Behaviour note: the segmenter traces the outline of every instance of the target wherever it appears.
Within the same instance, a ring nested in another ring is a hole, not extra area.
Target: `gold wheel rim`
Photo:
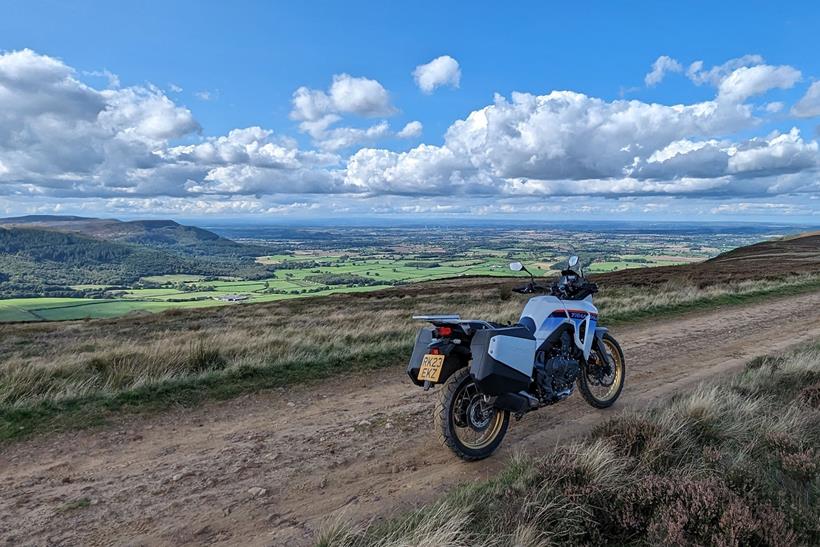
[[[473,441],[464,438],[459,434],[457,428],[457,435],[460,441],[467,448],[475,450],[482,449],[489,445],[494,441],[501,429],[503,421],[503,417],[502,413],[496,410],[493,417],[490,425],[484,433],[478,440]],[[462,428],[466,430],[470,428]]]
[[[623,373],[623,362],[620,353],[612,341],[605,339],[603,343],[608,355],[612,358],[614,369],[614,377],[612,383],[603,397],[600,397],[592,391],[592,389],[599,386],[590,385],[590,392],[600,401],[605,402],[611,399],[618,391],[621,381]],[[606,360],[606,355],[602,357]]]
[[[488,425],[480,431],[473,428],[468,424],[462,427],[456,423],[454,415],[451,416],[451,422],[453,431],[456,437],[463,446],[472,450],[480,450],[490,445],[497,437],[503,427],[504,417],[504,413],[496,409],[492,409],[493,415],[490,417]],[[461,399],[470,391],[475,391],[472,397],[479,396],[477,388],[473,382],[469,382],[459,389],[454,399],[452,415],[458,409],[459,404],[465,404]]]

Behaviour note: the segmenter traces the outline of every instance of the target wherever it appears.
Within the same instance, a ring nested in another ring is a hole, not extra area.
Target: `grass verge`
[[[784,356],[753,360],[744,372],[728,381],[703,385],[690,394],[677,396],[663,407],[623,414],[598,426],[588,438],[535,457],[515,457],[496,478],[458,488],[435,503],[381,525],[359,530],[338,520],[329,522],[316,541],[323,547],[378,547],[417,545],[498,547],[503,546],[533,547],[563,543],[582,545],[820,545],[820,351],[815,348]]]

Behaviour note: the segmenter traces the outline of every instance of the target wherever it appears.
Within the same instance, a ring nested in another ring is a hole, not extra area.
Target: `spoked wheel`
[[[510,412],[497,409],[485,401],[469,373],[469,368],[463,368],[451,375],[440,389],[435,414],[436,427],[441,441],[463,460],[472,461],[489,457],[500,444],[509,426]]]
[[[605,408],[611,406],[618,398],[622,390],[625,377],[625,362],[622,350],[616,340],[607,333],[603,337],[603,345],[608,355],[601,355],[597,348],[592,350],[587,365],[582,367],[582,371],[578,378],[578,384],[579,390],[586,401],[592,406],[598,408]]]

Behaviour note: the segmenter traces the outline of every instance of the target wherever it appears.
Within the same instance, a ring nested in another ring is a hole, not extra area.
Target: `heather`
[[[347,527],[341,518],[329,523],[318,540],[320,545],[333,546],[465,545],[534,547],[563,543],[582,545],[820,545],[820,352],[813,348],[785,355],[756,359],[748,364],[745,371],[731,379],[705,384],[652,409],[622,414],[598,426],[586,439],[554,448],[536,456],[513,458],[501,474],[490,481],[461,487],[434,504],[384,524],[362,529]]]

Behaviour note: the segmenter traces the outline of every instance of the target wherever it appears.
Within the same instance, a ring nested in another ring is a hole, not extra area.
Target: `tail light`
[[[453,329],[450,327],[445,326],[443,327],[437,327],[435,332],[438,337],[446,337],[452,335]]]
[[[429,353],[433,355],[438,355],[440,354],[440,350],[437,348],[434,348],[430,349]]]

